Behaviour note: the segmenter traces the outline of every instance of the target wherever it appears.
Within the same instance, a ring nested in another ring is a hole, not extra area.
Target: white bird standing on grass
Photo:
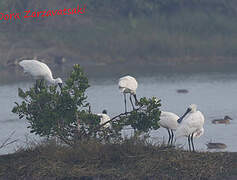
[[[193,104],[191,104],[183,116],[178,119],[179,126],[178,127],[176,133],[176,138],[184,136],[188,137],[189,149],[191,152],[191,144],[192,146],[193,151],[195,151],[193,142],[193,138],[195,137],[197,138],[204,134],[204,130],[203,126],[205,120],[203,114],[199,111],[197,111],[197,105]]]
[[[109,121],[110,119],[111,118],[107,115],[107,111],[105,109],[104,111],[103,109],[102,114],[98,114],[96,115],[100,116],[100,125],[101,125]],[[109,123],[106,124],[102,127],[109,128],[111,127],[111,124]]]
[[[130,101],[132,105],[134,111],[135,108],[134,105],[132,101],[132,94],[135,100],[135,103],[137,106],[138,102],[136,95],[136,90],[138,86],[138,84],[135,78],[130,76],[125,76],[119,79],[119,83],[118,83],[120,91],[124,94],[125,109],[125,113],[127,112],[126,99],[126,94],[130,94]]]
[[[171,146],[173,142],[174,135],[173,131],[175,131],[176,130],[178,126],[178,122],[177,121],[179,118],[180,117],[175,114],[171,112],[161,111],[160,120],[159,122],[160,126],[167,129],[169,135],[168,146],[171,142]]]
[[[46,64],[36,60],[23,60],[18,64],[22,67],[23,67],[25,73],[29,73],[31,75],[35,78],[38,79],[43,79],[47,81],[48,83],[56,85],[62,86],[62,79],[60,78],[54,79],[52,75],[52,73],[50,69]]]

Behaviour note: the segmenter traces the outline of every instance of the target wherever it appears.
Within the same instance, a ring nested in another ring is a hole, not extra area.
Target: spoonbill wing
[[[159,122],[162,127],[174,130],[176,130],[178,125],[177,119],[178,121],[179,117],[177,115],[171,112],[168,112],[162,111],[160,116],[160,120]]]
[[[32,76],[36,77],[43,76],[47,76],[52,77],[52,73],[48,66],[45,64],[36,60],[22,60],[19,64],[22,68],[23,66],[24,71],[31,74]]]
[[[130,76],[126,76],[119,79],[119,88],[125,88],[133,91],[137,91],[136,90],[138,86],[138,84],[136,80],[136,79]]]

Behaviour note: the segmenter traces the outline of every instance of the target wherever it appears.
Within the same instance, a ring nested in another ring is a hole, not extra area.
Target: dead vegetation
[[[75,147],[58,146],[52,141],[46,142],[20,150],[14,154],[1,156],[0,159],[0,179],[75,179],[219,179],[229,179],[234,176],[237,177],[237,153],[220,152],[216,153],[202,152],[193,153],[178,149],[168,148],[163,145],[152,145],[143,140],[131,139],[119,144],[104,144],[94,141],[82,142]]]
[[[12,136],[14,135],[15,131],[11,133],[0,145],[0,149],[4,148],[9,145],[12,144],[13,144],[19,140],[15,139],[13,141]]]

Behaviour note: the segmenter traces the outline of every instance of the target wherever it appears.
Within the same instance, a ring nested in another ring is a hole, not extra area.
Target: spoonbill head
[[[107,110],[103,110],[102,113],[103,114],[107,114]]]
[[[47,81],[48,83],[56,85],[62,86],[62,80],[63,79],[59,78],[54,79],[52,75],[52,73],[49,67],[44,63],[37,60],[22,60],[19,64],[24,70],[24,72],[29,74],[33,76],[36,79],[43,79]]]
[[[127,112],[126,99],[126,94],[130,94],[130,101],[132,105],[134,111],[135,108],[132,100],[132,96],[134,97],[135,101],[135,105],[138,105],[138,101],[136,95],[136,90],[138,86],[138,84],[135,78],[131,76],[125,76],[119,79],[119,84],[118,82],[119,89],[124,95],[125,108],[125,112]]]
[[[197,110],[197,105],[195,104],[191,104],[187,109],[183,116],[182,116],[178,119],[178,123],[181,123],[185,116],[187,116],[187,114],[191,113],[195,113]]]
[[[197,105],[193,104],[191,104],[186,111],[183,116],[178,119],[179,126],[178,127],[176,133],[176,138],[184,136],[188,137],[189,149],[191,152],[191,143],[193,151],[195,151],[193,142],[193,138],[196,137],[198,138],[199,137],[204,133],[204,127],[203,129],[204,121],[205,120],[203,114],[199,111],[197,111]]]
[[[54,82],[52,83],[56,85],[57,83],[60,87],[61,89],[63,82],[61,78],[57,78],[53,80]]]
[[[110,118],[107,114],[107,110],[103,110],[101,114],[97,114],[100,118],[100,125],[101,125],[109,121],[110,119]],[[108,128],[112,126],[110,125],[112,124],[108,123],[103,126],[103,127]]]

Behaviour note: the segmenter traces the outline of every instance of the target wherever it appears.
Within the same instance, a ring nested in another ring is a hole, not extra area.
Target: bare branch
[[[120,117],[129,115],[130,114],[135,111],[141,110],[143,106],[140,106],[140,107],[132,111],[128,112],[122,113],[112,118],[108,121],[96,127],[91,131],[87,134],[90,135],[94,132],[95,132],[105,125],[115,120]]]
[[[14,140],[11,140],[12,137],[15,132],[14,130],[1,145],[0,144],[0,149],[5,147],[18,141],[18,139]]]

